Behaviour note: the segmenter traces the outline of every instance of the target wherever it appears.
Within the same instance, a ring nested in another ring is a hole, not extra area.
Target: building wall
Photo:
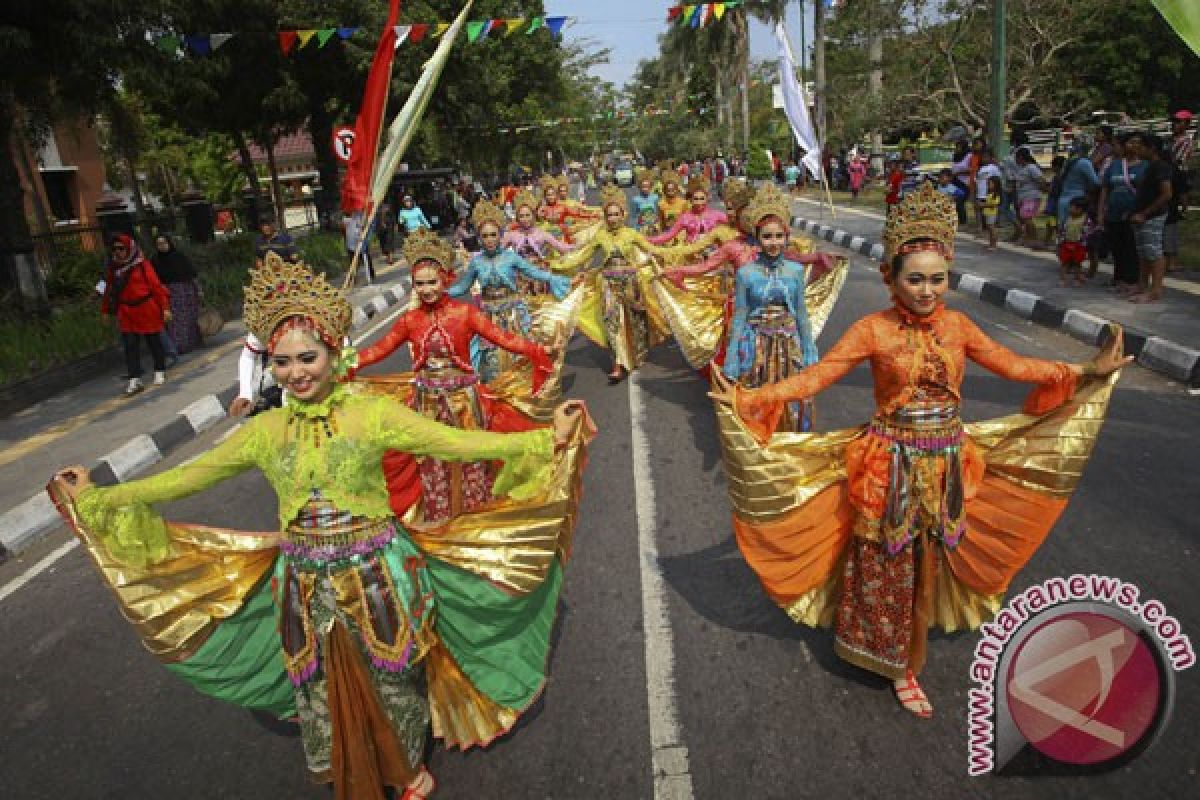
[[[34,233],[43,232],[38,206],[45,212],[52,229],[93,226],[97,224],[96,205],[106,182],[103,158],[94,128],[87,120],[57,123],[40,150],[35,151],[29,143],[18,138],[13,145],[18,149],[17,156],[21,161],[21,180],[25,201],[25,211]]]

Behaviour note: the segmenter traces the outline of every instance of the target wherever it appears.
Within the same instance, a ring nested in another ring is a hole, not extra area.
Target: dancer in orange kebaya
[[[928,186],[901,201],[886,222],[884,276],[893,293],[894,307],[861,318],[817,363],[778,383],[756,389],[737,389],[715,371],[713,388],[739,547],[770,595],[796,622],[835,627],[835,652],[845,660],[890,679],[904,709],[926,718],[933,708],[915,677],[925,663],[927,632],[934,624],[948,631],[976,628],[995,613],[1011,580],[1044,541],[1079,480],[1106,411],[1116,372],[1132,359],[1123,355],[1119,330],[1091,363],[1080,365],[1022,357],[988,338],[966,315],[943,307],[956,224],[954,204]],[[877,409],[871,421],[862,428],[813,434],[773,434],[786,404],[811,397],[843,377],[864,360],[871,364]],[[1037,384],[1020,415],[966,425],[960,420],[961,388],[967,358],[1007,379]]]

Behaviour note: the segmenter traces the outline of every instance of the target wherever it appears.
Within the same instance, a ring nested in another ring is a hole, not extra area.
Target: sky
[[[588,37],[596,40],[599,45],[612,48],[611,63],[593,68],[594,74],[621,87],[630,79],[639,60],[653,58],[658,53],[657,36],[667,29],[667,8],[678,3],[668,0],[545,0],[546,15],[575,17],[576,21],[563,33],[567,39]],[[776,58],[776,46],[772,32],[768,27],[751,19],[751,58]],[[798,3],[791,3],[788,9],[787,28],[798,57],[801,44]],[[807,10],[807,41],[811,41],[812,19],[812,2],[804,4]],[[708,24],[724,24],[722,20]]]

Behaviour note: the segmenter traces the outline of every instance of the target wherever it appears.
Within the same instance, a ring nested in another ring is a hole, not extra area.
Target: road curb
[[[130,479],[166,457],[169,453],[200,435],[226,417],[229,406],[237,395],[237,385],[235,381],[220,392],[199,397],[168,422],[157,429],[139,435],[115,450],[99,458],[92,468],[92,480],[99,485],[113,485]],[[0,515],[0,564],[61,524],[61,519],[45,491],[41,491]],[[356,327],[408,298],[407,291],[387,288],[354,308],[353,319]]]
[[[1098,345],[1109,321],[1078,309],[1064,308],[1036,294],[1002,284],[972,273],[951,269],[951,287],[1038,325],[1063,332],[1090,345]],[[1200,386],[1200,351],[1137,329],[1124,327],[1125,351],[1136,356],[1137,364],[1193,387]],[[796,215],[793,219],[793,228],[875,260],[882,259],[884,246],[865,237],[813,221]]]

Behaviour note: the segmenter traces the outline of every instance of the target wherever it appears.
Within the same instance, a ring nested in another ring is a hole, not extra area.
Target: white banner
[[[781,91],[784,109],[797,142],[807,152],[802,161],[814,177],[821,178],[821,148],[809,114],[806,99],[797,79],[795,60],[782,21],[776,23],[775,34],[779,49],[779,62],[778,66],[781,82]]]

